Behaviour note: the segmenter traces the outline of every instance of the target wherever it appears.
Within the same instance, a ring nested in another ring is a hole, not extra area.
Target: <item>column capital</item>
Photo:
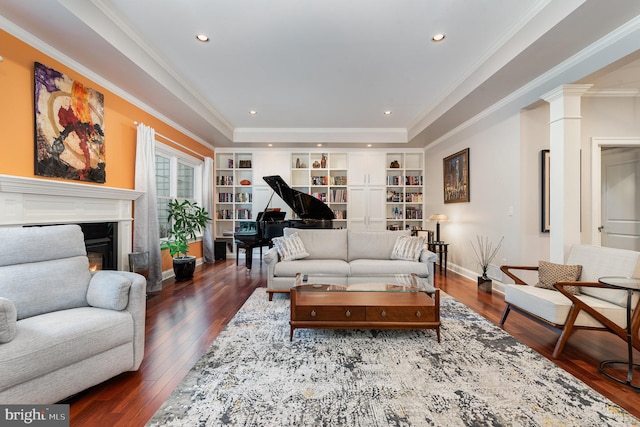
[[[593,85],[591,84],[570,84],[566,85],[562,85],[542,95],[540,98],[550,103],[564,97],[571,96],[581,96],[589,90]]]

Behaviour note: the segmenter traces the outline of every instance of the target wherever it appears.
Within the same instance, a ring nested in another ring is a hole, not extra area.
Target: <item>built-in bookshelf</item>
[[[235,231],[249,231],[255,229],[255,221],[253,211],[253,165],[252,153],[216,152],[215,189],[214,201],[215,239],[231,239]]]
[[[291,182],[290,186],[294,189],[314,197],[328,205],[335,214],[334,228],[346,228],[347,224],[347,153],[311,152],[293,152],[291,156]]]
[[[423,194],[424,183],[423,178],[424,158],[422,152],[397,152],[395,153],[387,153],[386,188],[386,228],[390,230],[402,230],[406,229],[415,230],[422,229],[424,218],[423,208],[424,204]]]

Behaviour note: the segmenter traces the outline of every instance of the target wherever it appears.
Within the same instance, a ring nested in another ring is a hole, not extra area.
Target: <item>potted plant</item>
[[[196,260],[195,256],[188,255],[189,245],[189,239],[196,239],[196,233],[200,233],[211,219],[207,211],[196,203],[188,200],[180,201],[175,199],[169,203],[168,220],[170,227],[167,240],[161,246],[162,249],[168,249],[173,259],[173,267],[176,281],[190,279],[194,274]]]
[[[478,289],[490,293],[492,292],[492,281],[487,275],[487,271],[490,264],[492,262],[501,246],[504,237],[502,237],[496,247],[494,249],[492,244],[489,242],[488,237],[477,236],[477,249],[474,245],[472,241],[470,242],[476,256],[477,261],[482,271],[482,276],[478,276]]]

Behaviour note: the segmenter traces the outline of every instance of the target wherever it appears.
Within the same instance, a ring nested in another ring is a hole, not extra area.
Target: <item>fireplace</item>
[[[117,270],[117,222],[103,222],[101,223],[85,223],[79,224],[84,234],[86,248],[91,270]]]
[[[83,228],[90,256],[96,264],[101,263],[101,269],[128,270],[128,254],[132,252],[133,242],[132,218],[133,202],[144,193],[139,191],[56,180],[20,177],[0,174],[0,226],[50,225],[57,224],[79,224]]]

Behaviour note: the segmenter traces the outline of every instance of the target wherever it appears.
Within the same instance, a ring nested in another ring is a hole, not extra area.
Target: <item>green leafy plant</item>
[[[197,202],[191,202],[188,200],[180,201],[175,199],[169,203],[168,220],[170,227],[168,238],[161,246],[162,249],[168,249],[172,257],[186,257],[189,249],[189,239],[195,239],[197,233],[203,230],[206,225],[211,219],[207,211],[203,208],[197,205]]]
[[[472,247],[476,256],[477,261],[482,270],[482,278],[487,279],[487,271],[490,264],[495,257],[502,244],[504,237],[501,238],[497,246],[494,249],[493,246],[489,241],[488,237],[476,236],[477,248],[474,245],[472,241],[470,241]]]

